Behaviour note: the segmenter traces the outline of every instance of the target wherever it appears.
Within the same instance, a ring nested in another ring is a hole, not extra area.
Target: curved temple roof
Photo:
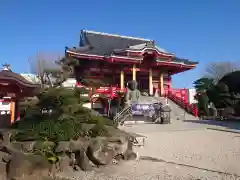
[[[12,72],[9,68],[5,67],[4,67],[2,71],[0,71],[0,82],[1,80],[6,81],[10,81],[8,80],[14,81],[24,87],[32,88],[36,88],[39,87],[39,84],[34,84],[31,82],[27,80],[19,74]]]
[[[88,54],[101,55],[109,55],[115,50],[141,50],[145,48],[155,48],[161,52],[163,53],[170,54],[165,50],[156,46],[153,40],[146,39],[127,36],[122,36],[120,35],[103,33],[91,31],[82,30],[81,32],[80,39],[80,45],[78,48],[74,48],[68,49],[77,52],[83,52]]]
[[[152,49],[158,52],[159,53],[169,57],[172,57],[172,61],[178,63],[180,63],[190,65],[195,65],[199,63],[175,57],[174,54],[170,53],[163,49],[156,46],[154,41],[152,40],[146,39],[127,36],[123,36],[114,34],[110,34],[98,32],[83,30],[81,31],[80,40],[80,46],[77,48],[67,48],[66,51],[67,53],[80,54],[90,55],[97,56],[107,56],[116,55],[122,52],[128,51],[133,52],[141,52],[146,50],[147,49]]]

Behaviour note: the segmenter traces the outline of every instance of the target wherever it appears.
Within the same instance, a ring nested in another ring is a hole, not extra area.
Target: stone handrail
[[[112,119],[116,122],[120,121],[118,120],[129,114],[131,114],[131,107],[129,107],[131,106],[127,107],[123,109],[118,113],[117,112],[116,116]]]

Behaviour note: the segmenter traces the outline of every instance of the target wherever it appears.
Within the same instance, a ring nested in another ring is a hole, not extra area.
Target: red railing
[[[96,89],[95,93],[99,94],[103,94],[112,98],[117,97],[118,97],[118,92],[122,91],[121,90],[121,88],[117,87],[101,87],[97,89]]]
[[[166,95],[168,98],[177,104],[185,110],[196,117],[198,116],[198,109],[196,104],[190,104],[188,98],[188,94],[187,89],[172,89],[167,91],[169,92]]]
[[[118,92],[121,92],[121,88],[115,86],[111,86],[109,87],[101,87],[95,90],[94,94],[102,94],[110,98],[111,99],[115,97],[118,97]],[[91,98],[92,94],[93,96],[91,88],[89,88],[85,86],[80,83],[76,83],[76,87],[86,87],[84,88],[89,89],[89,95]],[[124,91],[126,90],[125,88]]]
[[[194,116],[198,116],[198,112],[197,105],[189,103],[188,93],[187,89],[164,89],[164,95],[184,109],[188,112],[194,115]],[[101,87],[95,90],[95,94],[103,94],[110,98],[111,99],[118,96],[117,92],[119,92],[122,90],[118,87],[113,86],[111,87]],[[78,84],[77,85],[78,87],[82,87],[82,85]],[[90,90],[90,96],[92,95]],[[126,89],[123,90],[126,91]]]

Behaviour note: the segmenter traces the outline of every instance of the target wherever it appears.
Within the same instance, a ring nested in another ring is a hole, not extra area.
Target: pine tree
[[[92,110],[82,107],[83,103],[90,100],[83,95],[88,91],[84,88],[69,89],[61,87],[62,82],[69,78],[74,76],[74,69],[77,64],[76,60],[69,58],[63,58],[59,63],[61,68],[59,71],[47,70],[49,79],[50,79],[50,75],[55,78],[55,81],[51,81],[50,83],[52,86],[42,89],[37,95],[33,103],[32,101],[29,101],[22,118],[19,122],[14,125],[14,129],[15,128],[22,130],[21,132],[16,134],[15,139],[20,140],[34,140],[47,139],[55,142],[64,140],[75,139],[80,136],[93,135],[91,136],[103,135],[105,131],[105,125],[115,126],[114,122],[110,120],[97,115],[92,113]],[[82,127],[83,124],[91,124],[94,126],[86,131]],[[88,80],[93,84],[97,88],[97,82]],[[98,86],[100,83],[98,81]]]

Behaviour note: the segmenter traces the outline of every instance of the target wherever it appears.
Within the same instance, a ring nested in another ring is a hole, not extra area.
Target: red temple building
[[[34,91],[39,88],[39,84],[34,84],[26,80],[25,78],[18,74],[11,71],[8,65],[5,65],[2,71],[0,71],[0,128],[4,128],[15,122],[15,121],[19,119],[19,108],[18,104],[20,99],[34,95]]]
[[[112,34],[83,30],[82,29],[80,36],[80,42],[78,47],[68,48],[67,46],[65,51],[66,55],[80,60],[80,66],[76,68],[77,77],[84,77],[100,79],[107,78],[112,82],[108,83],[113,87],[118,88],[122,90],[126,87],[126,83],[131,80],[136,80],[138,83],[138,90],[147,92],[151,95],[157,93],[161,96],[168,95],[171,90],[171,76],[175,74],[180,73],[195,68],[198,63],[185,59],[180,58],[173,54],[157,46],[154,40]]]

